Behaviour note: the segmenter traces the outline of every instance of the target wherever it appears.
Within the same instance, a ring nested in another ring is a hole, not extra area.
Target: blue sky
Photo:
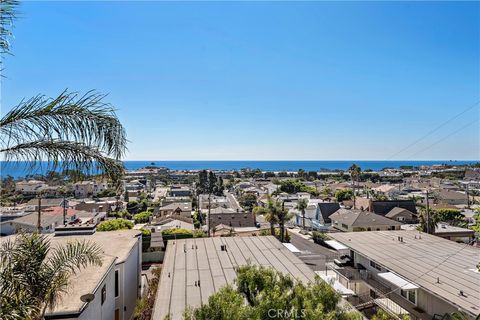
[[[417,140],[436,127],[480,100],[480,3],[362,2],[301,2],[223,2],[24,2],[21,7],[22,17],[17,21],[12,47],[14,56],[5,58],[6,78],[2,80],[2,114],[26,97],[41,93],[52,97],[67,88],[82,92],[93,89],[109,94],[108,99],[116,108],[131,141],[126,160],[157,159],[161,160],[296,159],[312,160],[351,159],[424,159],[480,159],[479,105],[475,106],[414,146],[396,155],[397,151]]]

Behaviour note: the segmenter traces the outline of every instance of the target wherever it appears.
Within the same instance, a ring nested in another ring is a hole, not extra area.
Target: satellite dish
[[[91,293],[87,293],[89,294],[82,295],[80,298],[81,301],[87,303],[91,302],[93,299],[94,301],[95,295]]]

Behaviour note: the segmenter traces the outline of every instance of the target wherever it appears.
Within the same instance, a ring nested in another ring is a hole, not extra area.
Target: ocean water
[[[234,161],[172,161],[150,160],[148,161],[124,161],[125,169],[130,170],[138,169],[153,164],[162,167],[166,167],[172,170],[199,170],[203,169],[220,170],[239,170],[243,168],[258,169],[265,171],[297,171],[301,169],[308,171],[333,170],[346,170],[354,163],[361,167],[362,170],[370,169],[376,171],[385,168],[397,168],[404,166],[439,165],[439,164],[460,165],[471,164],[479,162],[479,160],[464,160],[460,161],[446,160],[425,160],[407,161],[357,160],[329,160],[307,161],[260,161],[250,160],[246,161],[242,160]],[[23,177],[28,174],[45,174],[47,170],[47,163],[43,163],[32,171],[26,171],[26,165],[21,163],[17,164],[6,163],[2,161],[0,164],[0,176],[3,177],[9,175],[15,178]]]

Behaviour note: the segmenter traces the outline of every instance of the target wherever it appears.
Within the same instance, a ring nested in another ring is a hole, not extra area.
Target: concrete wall
[[[114,293],[115,286],[114,271],[115,269],[113,265],[112,265],[101,284],[97,287],[94,293],[95,297],[93,301],[90,302],[78,318],[80,320],[90,320],[94,319],[103,320],[110,320],[114,319],[114,312],[115,300]],[[104,303],[101,303],[102,289],[105,284],[106,291],[106,299]]]
[[[130,252],[128,257],[124,262],[117,264],[115,268],[119,273],[119,295],[115,299],[115,309],[119,309],[120,320],[130,320],[133,316],[137,298],[139,298],[140,288],[139,290],[141,269],[141,236],[138,242]]]

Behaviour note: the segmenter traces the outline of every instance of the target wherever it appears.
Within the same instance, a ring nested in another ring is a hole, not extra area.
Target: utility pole
[[[429,193],[427,189],[426,194],[426,207],[427,223],[427,233],[430,234],[430,220],[429,203]]]
[[[353,173],[351,173],[352,177],[351,176],[352,180],[353,196],[353,209],[356,209],[356,200],[355,185],[355,181],[353,175]]]
[[[210,237],[210,223],[211,217],[210,213],[211,207],[211,193],[209,190],[208,205],[208,210],[207,225],[208,233],[208,237]]]
[[[471,209],[470,208],[470,204],[469,193],[469,186],[467,182],[466,184],[466,188],[467,204],[467,208]]]
[[[64,190],[63,195],[63,223],[65,226],[67,222],[66,221],[67,210],[66,203],[66,193]]]
[[[38,197],[38,207],[37,224],[37,230],[40,235],[42,229],[41,224],[41,196],[39,192]]]

